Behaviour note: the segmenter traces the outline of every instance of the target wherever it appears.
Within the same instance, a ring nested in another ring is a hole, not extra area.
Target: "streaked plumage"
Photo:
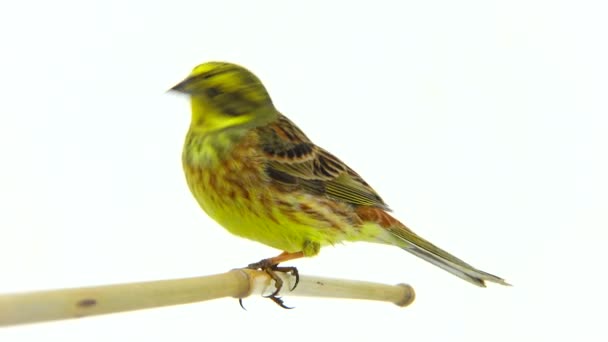
[[[507,285],[503,279],[479,270],[425,240],[387,213],[389,208],[378,194],[354,171],[333,155],[312,143],[296,125],[276,110],[265,88],[256,76],[244,68],[230,63],[210,62],[196,66],[188,78],[172,89],[190,95],[192,104],[192,120],[183,151],[183,165],[189,187],[204,211],[233,234],[253,240],[287,252],[281,256],[269,259],[276,263],[297,257],[316,255],[322,246],[335,244],[344,241],[363,241],[395,245],[461,278],[479,286],[485,286],[485,280]]]

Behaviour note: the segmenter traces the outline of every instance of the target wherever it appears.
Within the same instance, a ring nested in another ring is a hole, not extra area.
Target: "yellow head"
[[[254,127],[274,120],[278,114],[272,103],[270,96],[261,82],[255,75],[245,68],[234,64],[222,62],[209,62],[196,66],[187,78],[175,86],[171,90],[187,94],[191,97],[192,111],[192,119],[191,128],[200,131],[207,133],[231,127]]]

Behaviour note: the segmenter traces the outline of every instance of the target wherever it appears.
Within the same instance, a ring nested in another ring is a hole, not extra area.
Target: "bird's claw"
[[[271,299],[271,300],[282,308],[287,309],[292,309],[295,307],[289,307],[284,304],[284,302],[281,297],[273,296],[269,296],[265,298],[267,298]]]
[[[275,291],[269,295],[264,297],[271,299],[275,303],[281,307],[285,309],[291,309],[294,307],[289,307],[285,305],[283,301],[278,295],[283,286],[284,282],[275,272],[281,272],[293,275],[295,277],[295,281],[294,285],[290,289],[291,292],[296,288],[300,280],[298,271],[296,267],[286,266],[278,266],[278,264],[273,264],[269,259],[264,259],[258,262],[250,264],[246,267],[249,269],[262,270],[267,274],[274,280],[275,284]],[[240,306],[244,308],[242,303],[242,299],[239,299]]]

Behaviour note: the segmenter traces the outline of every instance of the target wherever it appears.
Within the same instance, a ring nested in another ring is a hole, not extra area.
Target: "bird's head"
[[[187,78],[169,90],[186,94],[190,96],[192,105],[192,127],[209,132],[232,127],[251,127],[264,124],[274,119],[278,115],[273,105],[270,97],[263,84],[253,73],[241,66],[224,62],[209,62],[196,66]]]

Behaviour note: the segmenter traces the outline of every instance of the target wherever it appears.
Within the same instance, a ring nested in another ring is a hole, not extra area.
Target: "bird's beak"
[[[191,78],[187,78],[185,79],[168,90],[167,92],[175,92],[187,94],[190,94],[191,92],[188,88],[191,82]]]

